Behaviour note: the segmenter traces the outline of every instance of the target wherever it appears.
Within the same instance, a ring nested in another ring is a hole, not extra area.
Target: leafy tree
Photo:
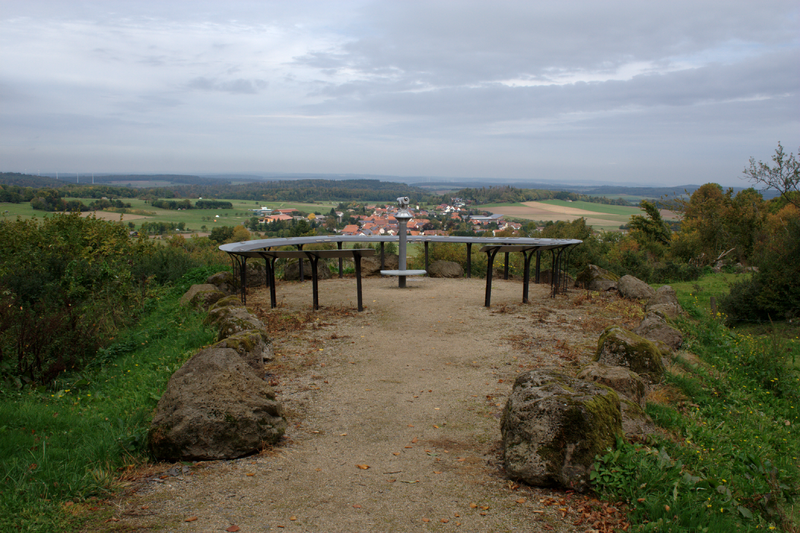
[[[754,158],[750,157],[750,166],[745,168],[743,172],[750,181],[764,185],[769,189],[777,190],[785,200],[800,209],[800,192],[798,188],[800,184],[800,163],[793,153],[786,155],[780,142],[772,158],[774,167],[761,161],[756,162]]]
[[[651,252],[656,257],[661,257],[665,251],[665,247],[669,245],[671,238],[671,230],[668,224],[662,218],[659,210],[656,205],[643,199],[639,206],[645,211],[645,215],[631,215],[629,224],[631,232],[631,236],[644,248]]]
[[[721,300],[720,309],[733,321],[778,320],[800,316],[800,235],[800,211],[792,205],[787,205],[777,214],[768,216],[765,222],[765,230],[755,245],[754,262],[759,268],[750,279],[737,284],[732,287],[729,295]]]
[[[229,226],[218,226],[213,228],[209,236],[210,240],[218,244],[222,244],[225,242],[230,240],[233,236],[234,228]]]

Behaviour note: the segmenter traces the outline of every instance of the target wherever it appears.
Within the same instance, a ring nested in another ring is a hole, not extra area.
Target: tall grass
[[[15,390],[3,384],[0,398],[0,531],[28,531],[32,532],[65,531],[78,527],[81,518],[68,511],[79,507],[92,508],[84,502],[113,493],[120,472],[145,459],[144,441],[152,412],[171,374],[200,347],[213,341],[214,333],[202,325],[202,316],[178,305],[179,296],[192,280],[190,275],[176,288],[163,291],[151,301],[149,312],[135,328],[120,336],[116,342],[101,352],[93,365],[80,373],[63,375],[49,388]],[[204,279],[208,272],[195,272],[194,278]]]

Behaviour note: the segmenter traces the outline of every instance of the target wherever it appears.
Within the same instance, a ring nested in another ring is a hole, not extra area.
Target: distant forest
[[[228,179],[172,175],[114,175],[94,176],[95,183],[77,183],[45,177],[14,173],[0,173],[0,202],[29,202],[44,196],[53,197],[53,193],[44,194],[40,189],[51,189],[58,192],[54,195],[63,198],[91,198],[98,199],[141,198],[173,208],[186,204],[185,200],[202,198],[208,200],[224,198],[268,202],[283,201],[305,203],[320,201],[355,202],[392,202],[399,196],[409,196],[414,203],[430,204],[449,203],[451,198],[460,198],[475,206],[490,204],[511,203],[555,199],[618,205],[635,205],[614,195],[639,196],[649,198],[677,198],[692,193],[698,187],[689,185],[681,187],[661,188],[606,186],[592,188],[567,186],[562,190],[551,188],[521,188],[510,186],[494,186],[466,188],[437,195],[429,189],[397,182],[382,181],[375,179],[291,179],[267,181],[234,182]],[[164,185],[146,188],[145,183]],[[126,182],[137,186],[121,186],[120,182]]]

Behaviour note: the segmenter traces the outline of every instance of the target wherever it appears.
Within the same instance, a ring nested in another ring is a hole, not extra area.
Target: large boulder
[[[577,377],[581,379],[598,383],[611,388],[622,396],[631,400],[644,407],[647,388],[645,381],[639,375],[625,367],[617,366],[612,366],[602,363],[594,362],[582,368]]]
[[[652,311],[648,311],[638,327],[634,329],[634,333],[643,337],[656,344],[662,352],[669,352],[678,350],[681,346],[683,342],[683,337],[681,332],[669,325],[663,315],[658,312]]]
[[[590,264],[577,276],[575,284],[581,286],[587,290],[598,291],[605,291],[617,289],[619,278],[617,275],[610,272],[595,265]]]
[[[379,252],[374,256],[363,257],[361,260],[362,276],[380,276],[381,267],[380,254]],[[395,254],[385,254],[384,261],[384,270],[397,270],[399,267],[399,257]]]
[[[172,376],[162,397],[159,401],[148,434],[148,445],[155,458],[166,460],[209,460],[232,459],[260,451],[264,446],[273,444],[281,438],[286,428],[280,403],[276,401],[271,389],[233,349],[208,348],[197,353]]]
[[[618,326],[611,326],[604,331],[599,338],[598,345],[594,360],[608,365],[625,367],[638,374],[649,383],[657,383],[661,381],[665,371],[661,351],[650,341]]]
[[[257,258],[250,258],[246,263],[246,286],[252,288],[265,286],[267,284],[266,267],[264,260]],[[235,286],[238,287],[240,282],[235,281]]]
[[[429,265],[427,271],[429,276],[435,278],[460,278],[464,276],[464,269],[459,263],[448,261],[435,261]]]
[[[263,376],[264,370],[264,362],[273,359],[273,350],[272,341],[263,330],[258,330],[254,329],[240,332],[232,335],[216,343],[211,347],[220,348],[229,348],[235,350],[239,356],[253,368],[259,376]]]
[[[588,488],[590,471],[596,455],[613,446],[617,436],[622,434],[620,403],[618,395],[609,388],[562,374],[555,370],[535,370],[518,376],[504,410],[501,423],[505,466],[505,470],[512,479],[518,479],[535,486],[558,487],[582,491]]]
[[[245,307],[226,306],[215,308],[209,311],[204,321],[204,325],[217,327],[219,332],[217,340],[220,341],[240,332],[251,330],[265,331],[265,327],[263,323]]]
[[[300,279],[299,272],[300,272],[299,261],[293,261],[284,265],[283,274],[283,279],[286,281],[295,281]],[[318,279],[330,279],[332,276],[328,263],[325,259],[319,259],[317,267],[317,273]],[[312,268],[311,261],[307,259],[302,261],[303,265],[303,272],[304,280],[312,280]]]
[[[630,299],[649,299],[655,295],[656,291],[645,282],[631,275],[625,275],[618,281],[618,291],[622,297]]]
[[[647,303],[645,307],[645,311],[655,311],[660,313],[669,318],[674,318],[682,314],[682,309],[679,305],[675,291],[671,286],[666,285],[659,288],[656,293]]]
[[[180,298],[180,306],[207,309],[219,300],[227,295],[220,291],[215,285],[209,284],[196,284],[191,286],[187,292]]]
[[[207,283],[216,286],[218,290],[219,290],[227,295],[231,295],[236,293],[238,284],[235,279],[233,273],[226,271],[222,271],[207,277]]]

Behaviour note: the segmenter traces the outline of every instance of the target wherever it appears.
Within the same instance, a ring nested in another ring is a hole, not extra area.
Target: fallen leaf
[[[418,438],[416,437],[414,437],[411,441],[412,445],[413,444],[417,442],[418,442]]]
[[[369,465],[363,464],[357,464],[356,466],[360,469],[365,470],[369,469],[370,467]]]
[[[524,498],[520,498],[514,501],[517,501],[515,502],[521,504],[526,502],[526,498],[522,497]]]
[[[436,475],[443,473],[440,471],[434,471],[434,474],[438,474]]]
[[[246,473],[246,476],[253,476],[256,474],[252,473]]]
[[[449,519],[445,518],[440,519],[441,523],[448,523],[449,521]]]
[[[470,508],[474,509],[478,507],[479,506],[475,503],[471,503],[469,504]]]
[[[489,508],[489,506],[482,506],[481,509],[484,510],[488,510]]]
[[[393,452],[393,455],[398,456],[400,455],[400,452]]]
[[[362,507],[362,506],[358,504],[354,504],[352,507],[357,509],[361,509]]]
[[[481,511],[483,512],[478,513],[482,516],[487,516],[488,513]]]
[[[347,436],[347,433],[341,433],[340,436]]]
[[[290,519],[290,521],[296,521],[297,519],[297,517],[295,516],[291,516]]]
[[[240,531],[240,528],[234,524],[226,529],[227,532],[234,533]]]
[[[192,522],[197,521],[198,518],[196,516],[192,516],[186,519],[185,518],[185,522]]]

